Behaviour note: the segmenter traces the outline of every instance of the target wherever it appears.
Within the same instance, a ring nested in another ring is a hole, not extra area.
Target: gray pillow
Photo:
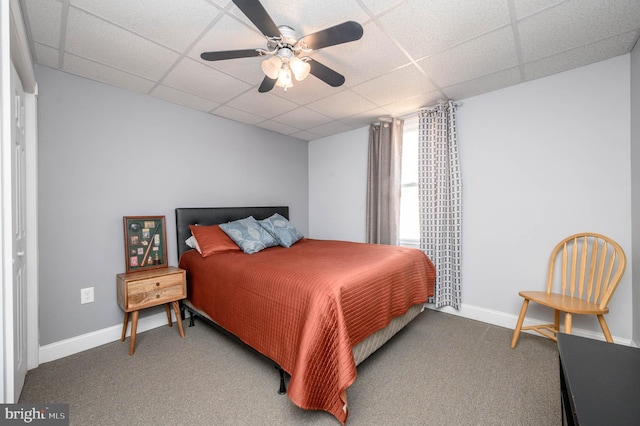
[[[271,234],[261,227],[257,220],[252,216],[246,218],[218,225],[222,230],[242,249],[244,253],[251,254],[256,253],[266,248],[279,245]]]
[[[286,218],[277,213],[268,218],[260,221],[258,223],[275,238],[279,245],[288,248],[304,237]]]

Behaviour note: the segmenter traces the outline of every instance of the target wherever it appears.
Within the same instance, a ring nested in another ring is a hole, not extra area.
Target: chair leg
[[[554,311],[554,325],[556,333],[560,330],[560,311],[556,309]]]
[[[571,334],[572,328],[572,314],[567,312],[565,314],[565,327],[564,332],[567,334]]]
[[[603,331],[606,341],[613,344],[613,340],[610,331],[603,315],[597,315],[598,320]]]
[[[513,335],[511,343],[511,349],[515,348],[516,344],[517,344],[522,327],[523,323],[526,313],[528,307],[529,301],[528,299],[524,299],[521,309],[520,313]]]

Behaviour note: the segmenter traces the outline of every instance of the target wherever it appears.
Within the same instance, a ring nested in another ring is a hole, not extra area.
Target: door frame
[[[25,28],[20,5],[18,0],[11,0],[7,2],[0,2],[0,99],[2,103],[0,119],[0,141],[2,153],[2,172],[0,179],[2,194],[0,201],[3,212],[11,211],[11,167],[6,168],[7,143],[11,145],[11,115],[10,64],[13,63],[22,82],[25,93],[25,132],[27,179],[26,184],[27,230],[28,234],[26,251],[28,259],[27,276],[27,365],[29,370],[39,365],[38,298],[38,234],[37,185],[37,88],[30,47]],[[0,394],[0,403],[8,403],[17,402],[18,396],[13,394],[13,296],[11,214],[2,217],[0,236],[0,262],[2,266],[2,284],[0,295],[4,328],[0,326],[0,340],[2,347],[0,354],[1,379]]]

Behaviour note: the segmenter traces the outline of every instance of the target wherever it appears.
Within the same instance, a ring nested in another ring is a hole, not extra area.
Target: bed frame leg
[[[279,370],[280,378],[280,386],[278,392],[278,394],[283,395],[287,393],[284,376],[284,371],[278,364],[274,367],[278,370]]]
[[[194,311],[185,305],[182,305],[182,308],[189,312],[189,323],[188,327],[193,327],[195,324],[196,315],[195,315]],[[184,321],[184,316],[182,318]]]
[[[182,321],[184,321],[186,317],[185,314],[186,306],[183,302],[182,300],[179,301],[180,311],[180,316]]]

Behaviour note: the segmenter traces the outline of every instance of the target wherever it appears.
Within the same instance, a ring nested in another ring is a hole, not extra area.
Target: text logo
[[[49,426],[69,426],[69,404],[0,404],[0,426],[9,425],[26,425]]]

